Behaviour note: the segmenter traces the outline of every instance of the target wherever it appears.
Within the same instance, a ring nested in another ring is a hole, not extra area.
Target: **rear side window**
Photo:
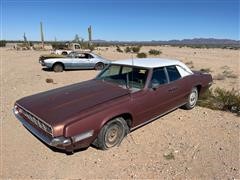
[[[170,81],[174,81],[180,79],[181,77],[181,76],[176,67],[177,66],[169,66],[167,67],[166,68],[168,73],[169,79]]]
[[[164,68],[158,68],[156,69],[155,70],[154,68],[152,77],[151,82],[152,84],[159,85],[164,84],[168,82],[167,79]]]

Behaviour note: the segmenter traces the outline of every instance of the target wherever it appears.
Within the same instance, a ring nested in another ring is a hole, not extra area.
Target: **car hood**
[[[44,121],[52,126],[67,123],[71,119],[73,119],[79,116],[87,110],[101,104],[113,99],[129,94],[129,91],[118,86],[110,83],[99,80],[92,80],[83,82],[48,91],[23,98],[17,101],[16,104],[40,118]]]

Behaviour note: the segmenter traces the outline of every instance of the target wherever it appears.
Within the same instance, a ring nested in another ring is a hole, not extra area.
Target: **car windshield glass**
[[[76,53],[72,52],[68,54],[67,57],[71,58],[75,57]]]
[[[99,74],[96,79],[98,79],[106,81],[117,84],[123,88],[126,88],[131,90],[132,91],[136,91],[140,90],[144,88],[147,77],[148,71],[147,69],[139,67],[134,67],[121,65],[117,65],[111,64],[113,65],[110,65]]]

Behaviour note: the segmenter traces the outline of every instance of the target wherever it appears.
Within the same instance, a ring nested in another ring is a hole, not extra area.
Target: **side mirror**
[[[151,84],[151,88],[154,90],[156,90],[159,85],[160,84],[152,82]]]

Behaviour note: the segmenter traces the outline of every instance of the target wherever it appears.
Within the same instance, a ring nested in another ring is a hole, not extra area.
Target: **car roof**
[[[130,59],[122,60],[112,61],[112,64],[125,65],[136,66],[150,68],[163,67],[165,66],[178,65],[182,66],[184,64],[178,60],[167,59],[161,58],[132,58],[134,59]]]

